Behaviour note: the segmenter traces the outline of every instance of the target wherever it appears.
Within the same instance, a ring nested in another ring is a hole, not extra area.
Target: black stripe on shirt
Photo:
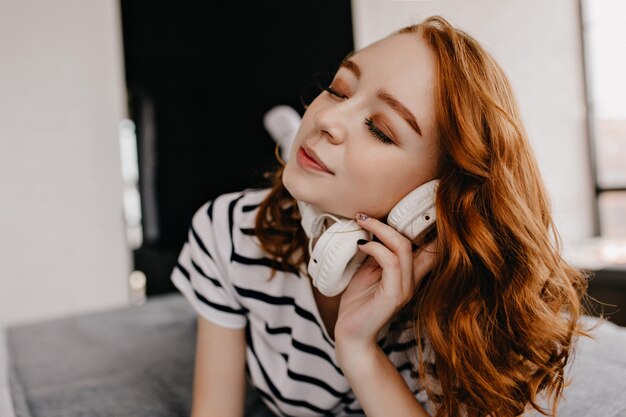
[[[254,348],[254,344],[252,340],[252,336],[250,330],[250,326],[246,326],[246,338],[247,344],[252,354],[255,359],[260,370],[267,385],[274,396],[277,399],[287,404],[294,406],[302,407],[329,417],[333,417],[333,413],[329,410],[322,409],[302,400],[291,399],[284,397],[276,387],[262,365]]]
[[[178,268],[181,273],[186,277],[186,279],[190,281],[190,275],[188,271],[177,261],[176,265],[175,263],[175,268]]]
[[[216,279],[209,276],[202,270],[200,266],[196,264],[192,259],[191,261],[192,265],[196,271],[209,280],[217,287],[222,287],[222,284]],[[187,280],[191,280],[189,271],[186,268],[181,265],[179,261],[177,261],[176,265],[175,263],[175,268],[178,268],[181,273],[185,276]]]
[[[399,372],[410,370],[412,371],[413,368],[411,362],[406,362],[399,366],[396,366],[396,370]]]
[[[194,238],[194,239],[202,251],[212,260],[214,260],[213,259],[212,255],[211,255],[200,237],[197,233],[192,225],[190,228],[190,230]]]
[[[240,228],[240,232],[245,235],[250,236],[256,236],[256,229],[254,228],[242,228],[244,227]]]
[[[281,416],[288,417],[299,417],[297,416],[291,415],[284,412],[281,409],[278,405],[273,397],[272,397],[267,393],[261,389],[257,387],[254,387],[261,398],[265,398],[268,401],[277,409]]]
[[[235,262],[240,263],[246,265],[257,265],[264,266],[268,268],[272,268],[284,272],[288,272],[293,274],[299,278],[299,272],[297,268],[287,265],[285,265],[276,261],[266,257],[258,258],[249,258],[239,254],[233,251],[231,255],[231,262]]]
[[[393,345],[386,346],[383,350],[387,355],[388,355],[393,352],[399,352],[408,350],[417,346],[417,341],[415,340],[411,340],[411,341],[393,344]]]
[[[231,245],[231,253],[233,254],[235,253],[234,240],[234,209],[238,201],[244,197],[243,193],[229,203],[228,210],[228,220]]]
[[[315,324],[319,329],[324,339],[333,348],[333,343],[328,339],[320,325],[312,313],[296,304],[294,298],[286,296],[276,297],[257,291],[234,286],[235,289],[238,294],[243,297],[255,299],[272,305],[288,305],[293,307],[297,315]]]
[[[336,365],[334,363],[331,357],[327,353],[320,349],[313,346],[302,343],[292,338],[292,344],[295,348],[299,350],[324,359],[331,364],[340,375],[344,375],[341,369]]]
[[[437,369],[434,363],[429,362],[425,362],[424,365],[425,373],[432,377],[438,380],[438,376]],[[411,372],[411,376],[416,379],[419,378],[419,373],[416,369]]]
[[[344,412],[348,414],[351,414],[364,415],[364,410],[361,408],[353,409],[348,406],[345,406],[344,408]]]
[[[209,276],[203,271],[199,265],[197,265],[192,259],[192,265],[196,271],[211,282],[214,286],[222,288],[222,284],[215,278]]]
[[[253,211],[259,207],[260,205],[260,203],[257,204],[247,205],[242,206],[242,212],[248,212]]]
[[[215,201],[214,199],[210,201],[206,211],[208,216],[212,223],[213,219],[213,215],[214,201]]]
[[[196,296],[200,301],[217,310],[229,313],[242,315],[248,311],[244,308],[240,309],[234,309],[230,307],[210,301],[201,294],[194,289],[194,292]],[[192,264],[196,270],[213,283],[216,287],[222,287],[221,283],[217,280],[206,275],[192,260]],[[175,266],[190,282],[190,275],[188,271],[178,262],[177,262]]]
[[[327,362],[342,376],[344,376],[341,369],[336,365],[331,357],[324,351],[316,347],[311,345],[305,344],[293,338],[292,331],[293,330],[289,327],[270,328],[266,322],[265,327],[265,331],[269,334],[275,335],[278,334],[286,334],[290,336],[291,344],[294,348],[302,352],[313,355]]]
[[[194,290],[196,297],[201,301],[214,309],[233,314],[243,315],[247,313],[247,309],[244,308],[240,309],[234,309],[228,306],[223,305],[212,302],[204,297],[203,295],[198,292]]]
[[[340,392],[336,390],[332,387],[326,383],[316,378],[307,375],[299,374],[287,368],[287,374],[292,380],[303,382],[314,385],[327,392],[331,395],[341,400],[341,402],[352,402],[352,398],[348,400],[346,396],[352,391],[349,390],[344,392]]]
[[[289,265],[285,265],[272,259],[266,257],[258,258],[251,258],[238,254],[235,248],[234,229],[234,211],[237,204],[244,196],[244,194],[242,194],[229,203],[228,213],[229,229],[231,244],[231,262],[236,262],[247,265],[259,265],[285,272],[289,272],[294,274],[299,277],[299,273],[298,269]]]
[[[343,403],[350,403],[354,400],[347,395],[351,393],[351,389],[345,392],[340,392],[324,382],[316,378],[306,375],[296,373],[288,368],[287,371],[288,376],[293,380],[308,383],[316,386],[326,391],[331,395],[339,399]],[[340,369],[333,362],[329,355],[317,348],[297,341],[292,337],[291,338],[291,345],[297,350],[317,356],[326,361],[335,368],[338,373],[342,376],[344,376]],[[272,329],[266,323],[265,326],[266,331],[270,334],[286,334],[292,336],[291,328],[287,327],[283,327]],[[287,363],[288,362],[289,356],[285,354],[281,354]]]
[[[286,326],[282,327],[272,328],[266,323],[265,324],[265,329],[267,333],[275,335],[278,334],[287,334],[291,335],[292,334],[292,330],[290,327]]]

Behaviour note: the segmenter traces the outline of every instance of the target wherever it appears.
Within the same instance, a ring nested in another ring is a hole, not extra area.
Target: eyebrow
[[[398,100],[391,94],[383,89],[380,89],[377,93],[377,98],[378,98],[387,104],[394,110],[400,114],[405,121],[421,136],[422,134],[416,119],[409,109]],[[360,67],[353,61],[347,58],[340,63],[340,68],[345,68],[352,72],[357,79],[360,79],[361,73]]]
[[[360,67],[353,61],[347,58],[341,62],[340,67],[343,67],[347,69],[353,73],[357,79],[360,79],[361,73]]]

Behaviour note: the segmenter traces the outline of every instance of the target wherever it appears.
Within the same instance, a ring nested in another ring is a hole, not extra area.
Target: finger
[[[361,227],[375,235],[379,239],[381,243],[394,253],[395,253],[399,260],[401,271],[400,282],[408,290],[412,282],[412,244],[408,239],[392,227],[378,220],[359,213],[356,217],[358,223]],[[409,283],[409,287],[405,286]]]
[[[359,280],[359,287],[369,287],[373,285],[380,280],[381,272],[381,268],[373,257],[370,256],[366,256],[365,260],[359,267],[353,277],[352,281]]]
[[[411,253],[412,249],[411,242],[399,232],[387,224],[375,218],[371,218],[366,215],[359,213],[356,218],[357,223],[366,230],[374,234],[380,241],[382,243],[394,252],[398,253],[402,252]]]
[[[359,249],[374,259],[382,269],[381,283],[384,293],[395,300],[404,300],[404,294],[402,282],[402,270],[398,256],[384,245],[378,242],[371,241],[365,244],[359,245]]]
[[[370,257],[372,256],[367,256],[365,260],[361,266],[361,268],[366,268],[375,269],[379,268],[379,266],[375,259],[376,258]]]
[[[436,241],[434,241],[422,246],[416,250],[413,260],[413,284],[416,285],[422,280],[427,273],[431,271],[437,256],[436,245]]]

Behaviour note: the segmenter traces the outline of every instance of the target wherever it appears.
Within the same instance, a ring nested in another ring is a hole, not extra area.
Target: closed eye
[[[368,129],[372,135],[382,143],[390,145],[396,142],[392,139],[379,128],[374,120],[375,116],[373,117],[365,119],[365,123]],[[322,88],[336,99],[341,100],[345,100],[349,98],[347,95],[342,93],[331,85]]]
[[[341,99],[346,99],[349,97],[342,93],[341,93],[333,88],[332,86],[326,86],[328,87],[324,87],[324,90],[328,92],[331,95]]]
[[[396,143],[384,133],[375,125],[373,120],[370,118],[366,118],[365,123],[372,135],[383,143],[386,144],[390,145]]]

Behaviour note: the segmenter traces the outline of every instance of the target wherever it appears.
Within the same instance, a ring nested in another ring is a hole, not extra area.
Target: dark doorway
[[[172,3],[141,0],[122,0],[121,5],[129,112],[137,130],[144,239],[141,247],[134,251],[134,268],[147,274],[147,296],[175,291],[169,277],[184,241],[192,214],[206,201],[222,193],[260,185],[263,180],[262,174],[276,164],[273,141],[262,125],[263,114],[275,105],[288,104],[302,114],[301,95],[313,85],[316,74],[333,72],[342,58],[353,49],[351,10],[348,0],[250,2],[244,6],[241,2]]]

